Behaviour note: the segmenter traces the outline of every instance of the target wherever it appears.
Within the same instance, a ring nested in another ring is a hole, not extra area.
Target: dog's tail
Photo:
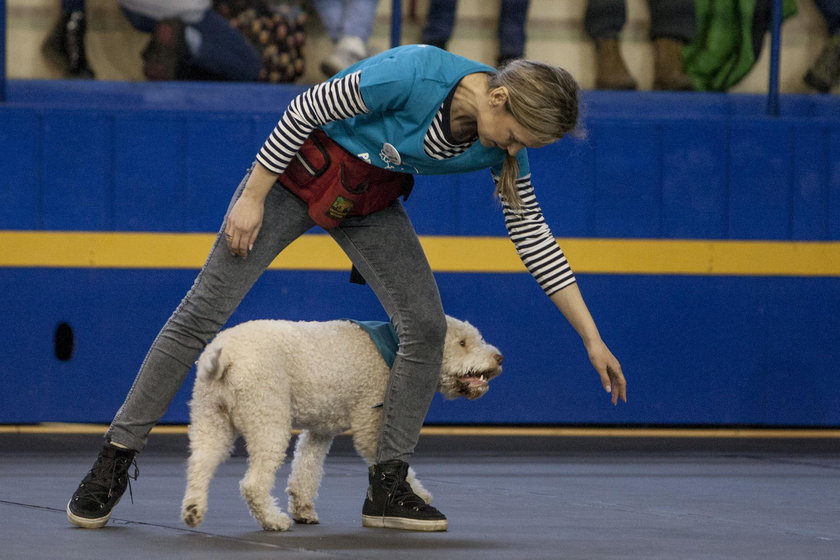
[[[226,367],[222,366],[221,361],[222,345],[215,343],[211,343],[204,351],[199,358],[197,364],[197,378],[207,382],[219,380],[223,377]]]

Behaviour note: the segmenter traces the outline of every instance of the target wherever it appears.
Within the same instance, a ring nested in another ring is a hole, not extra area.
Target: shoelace
[[[426,502],[412,491],[410,484],[408,482],[397,477],[383,475],[386,489],[391,498],[392,503],[395,503],[401,506],[413,508],[418,511],[427,507]]]
[[[82,497],[90,498],[101,506],[105,504],[112,494],[112,489],[121,476],[126,476],[131,501],[133,505],[133,494],[130,480],[136,480],[139,476],[139,468],[133,458],[130,463],[124,458],[106,459],[100,457],[89,472],[90,479],[85,483]],[[135,471],[130,475],[128,471],[132,465]]]

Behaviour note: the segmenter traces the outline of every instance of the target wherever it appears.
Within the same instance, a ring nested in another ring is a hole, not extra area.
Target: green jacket
[[[764,36],[768,30],[771,0],[762,0],[759,6],[759,0],[695,0],[697,27],[697,35],[693,42],[685,46],[683,51],[684,69],[692,79],[696,91],[725,91],[740,81],[753,67],[760,53]],[[783,17],[794,15],[797,11],[795,0],[783,0]],[[757,12],[760,17],[756,19],[757,7],[765,8]]]

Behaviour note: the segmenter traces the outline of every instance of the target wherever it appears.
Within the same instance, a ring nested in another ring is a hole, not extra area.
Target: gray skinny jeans
[[[438,381],[446,323],[436,282],[410,220],[400,202],[396,201],[385,209],[367,216],[346,218],[342,224],[329,232],[368,282],[394,324],[401,342],[391,373],[383,407],[383,420],[379,443],[377,462],[397,459],[407,461],[412,455]],[[149,432],[165,412],[203,348],[219,331],[264,270],[284,248],[315,225],[307,214],[306,204],[276,183],[266,198],[264,218],[259,235],[247,259],[231,256],[221,230],[207,260],[191,288],[155,339],[123,404],[116,415],[105,438],[139,451],[145,446]],[[244,188],[247,173],[234,194],[231,207]]]

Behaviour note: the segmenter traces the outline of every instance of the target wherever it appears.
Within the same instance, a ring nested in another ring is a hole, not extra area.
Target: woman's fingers
[[[225,233],[226,238],[229,250],[232,255],[244,258],[247,257],[249,245],[249,236],[247,236],[238,230],[232,229]]]

